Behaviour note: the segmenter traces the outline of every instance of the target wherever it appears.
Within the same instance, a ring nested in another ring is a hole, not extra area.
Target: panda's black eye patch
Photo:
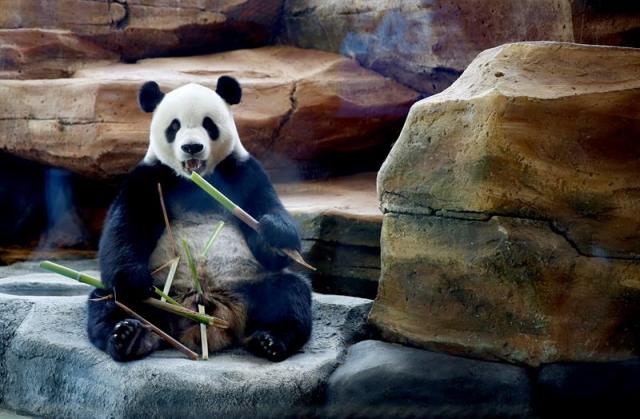
[[[211,140],[214,140],[218,139],[219,135],[219,130],[215,123],[214,123],[210,117],[205,117],[203,120],[202,124],[205,129],[207,132]]]
[[[175,139],[176,135],[179,130],[181,126],[181,125],[178,119],[173,119],[173,120],[167,128],[166,127],[165,133],[168,143],[172,143]]]

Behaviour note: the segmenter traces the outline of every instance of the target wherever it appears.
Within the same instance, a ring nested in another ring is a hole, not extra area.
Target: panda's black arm
[[[240,228],[250,249],[258,261],[266,268],[270,270],[278,270],[287,266],[292,262],[289,258],[275,249],[282,248],[300,250],[301,245],[299,232],[295,222],[282,204],[268,176],[258,161],[252,157],[242,161],[236,160],[232,157],[224,161],[220,167],[223,181],[221,185],[223,193],[259,221],[259,231],[255,231],[242,222]]]
[[[99,245],[99,258],[102,282],[110,289],[115,287],[121,298],[139,299],[149,296],[153,281],[148,268],[149,258],[164,228],[163,218],[157,190],[157,184],[162,167],[140,164],[128,175],[109,211],[105,223]]]

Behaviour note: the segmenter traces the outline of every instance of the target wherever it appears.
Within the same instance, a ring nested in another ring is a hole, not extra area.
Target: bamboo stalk
[[[219,221],[216,228],[207,242],[201,254],[201,257],[205,257],[214,243],[217,239],[224,226],[224,222],[223,221]]]
[[[158,288],[154,287],[154,291],[156,295],[160,297],[160,301],[165,302],[165,301],[173,305],[183,307],[180,303],[175,300],[163,291],[159,290]]]
[[[204,315],[188,309],[180,305],[165,303],[153,298],[147,298],[144,302],[159,309],[173,313],[193,320],[202,323],[224,329],[228,328],[228,322],[205,314]],[[72,279],[94,286],[94,287],[104,289],[104,284],[98,279],[63,266],[49,261],[42,261],[39,267]],[[155,294],[168,296],[158,289],[154,287]]]
[[[178,306],[168,303],[164,303],[157,299],[149,298],[151,299],[144,300],[144,302],[156,308],[189,318],[200,323],[216,327],[222,329],[227,329],[229,326],[227,321],[211,316],[193,311],[182,306]]]
[[[58,274],[92,286],[98,288],[104,288],[103,284],[100,280],[89,275],[87,275],[61,265],[48,261],[44,261],[40,263],[40,267],[42,268]]]
[[[191,253],[190,248],[186,241],[183,238],[182,242],[186,255],[188,264],[192,275],[193,282],[198,294],[202,297],[203,295],[203,290],[200,283],[198,276],[197,269],[196,265]],[[206,326],[200,323],[201,342],[202,348],[202,355],[203,359],[208,359],[208,344]],[[204,306],[202,304],[198,304],[198,309],[200,314],[205,314]]]
[[[180,258],[178,255],[173,261],[168,275],[164,285],[163,292],[168,295],[170,291],[172,284],[174,278],[179,264]],[[161,301],[170,300],[167,298],[161,297]]]
[[[203,324],[200,324],[201,341],[202,353],[202,359],[204,360],[208,360],[208,343],[207,326]],[[198,310],[200,314],[205,314],[205,308],[202,304],[198,304]]]
[[[223,194],[196,172],[192,172],[191,176],[191,180],[211,196],[234,215],[254,230],[258,231],[259,222]],[[299,252],[293,249],[279,249],[280,251],[288,256],[298,264],[314,271],[317,269],[306,262]]]
[[[157,274],[166,268],[170,266],[174,263],[175,258],[173,259],[172,259],[159,266],[152,271],[151,274],[153,276]]]
[[[177,244],[173,235],[169,221],[163,195],[162,187],[159,182],[157,185],[159,196],[162,211],[165,224],[174,252],[174,256],[178,257],[178,249]]]
[[[183,247],[185,251],[187,259],[188,265],[190,269],[195,288],[198,294],[202,295],[203,291],[198,278],[197,269],[196,265],[191,253],[190,248],[185,239],[182,240]]]
[[[121,303],[114,298],[115,304],[128,314],[134,317],[143,323],[147,327],[172,346],[176,349],[183,353],[188,357],[193,360],[198,360],[198,355],[166,333],[137,313],[125,305]]]

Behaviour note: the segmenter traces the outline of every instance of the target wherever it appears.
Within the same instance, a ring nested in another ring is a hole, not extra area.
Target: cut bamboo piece
[[[172,259],[159,266],[152,271],[151,274],[153,276],[157,274],[168,267],[170,267],[173,263],[175,259],[176,258]]]
[[[179,264],[180,258],[178,255],[173,261],[168,275],[164,285],[163,292],[168,295],[170,291],[172,284],[174,278]],[[169,300],[162,296],[161,301],[164,301]]]
[[[258,230],[259,222],[223,194],[196,172],[192,172],[191,176],[191,180],[195,183],[235,216],[256,231]],[[315,272],[316,268],[306,262],[297,250],[291,249],[278,249],[300,265],[312,270]]]
[[[200,324],[201,339],[202,351],[202,359],[204,360],[208,360],[208,340],[207,329],[206,325],[202,324]],[[198,310],[200,314],[205,314],[205,308],[202,304],[198,304]]]
[[[224,320],[213,317],[205,314],[201,314],[183,307],[173,300],[175,304],[165,303],[153,298],[147,298],[144,302],[155,307],[193,320],[205,324],[224,329],[228,328],[228,323]],[[98,279],[63,266],[49,261],[44,261],[40,263],[40,267],[47,270],[78,281],[94,286],[94,287],[104,289],[104,284]],[[154,287],[155,294],[164,295],[167,300],[172,299],[158,289]]]

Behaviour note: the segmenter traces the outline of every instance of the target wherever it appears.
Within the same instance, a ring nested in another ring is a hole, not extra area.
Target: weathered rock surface
[[[62,78],[67,77],[83,66],[88,64],[95,65],[105,64],[110,61],[118,61],[118,55],[99,46],[93,42],[79,38],[69,31],[33,29],[18,29],[14,30],[0,30],[0,79],[39,79]]]
[[[480,51],[508,42],[546,40],[573,41],[571,8],[568,1],[546,0],[507,1],[503,0],[488,0],[480,2],[473,0],[438,0],[427,2],[417,0],[405,1],[385,0],[344,2],[340,0],[292,0],[285,3],[283,42],[302,47],[338,52],[355,58],[364,66],[391,77],[424,93],[432,94],[441,91],[452,83]]]
[[[588,44],[615,45],[634,47],[640,47],[640,3],[633,1],[605,1],[583,0],[571,0],[575,42]]]
[[[426,417],[525,417],[530,415],[531,395],[529,379],[525,369],[509,365],[472,360],[367,339],[350,347],[344,362],[329,379],[327,390],[327,412],[336,417],[390,417],[403,418]]]
[[[142,0],[97,0],[93,1],[73,0],[54,1],[28,0],[1,0],[0,7],[4,12],[0,16],[0,28],[7,29],[11,37],[16,29],[28,28],[58,29],[71,31],[78,39],[89,40],[115,52],[126,60],[173,54],[177,55],[261,46],[269,42],[273,36],[281,7],[281,0],[227,0],[223,1],[205,0],[192,0],[151,2]]]
[[[277,190],[285,206],[299,223],[303,246],[302,252],[305,259],[318,269],[316,272],[305,272],[312,280],[314,289],[320,292],[374,298],[376,294],[380,272],[380,232],[382,224],[382,214],[379,209],[375,189],[375,172],[327,180],[276,185]]]
[[[291,177],[337,171],[353,171],[365,167],[376,168],[383,159],[410,106],[418,98],[416,93],[357,65],[354,61],[333,54],[286,47],[266,47],[205,56],[145,60],[135,64],[118,64],[77,71],[72,78],[50,80],[0,81],[0,149],[28,158],[69,169],[93,177],[110,177],[127,172],[140,160],[147,148],[150,116],[137,109],[136,93],[143,82],[152,79],[158,81],[162,88],[169,90],[192,81],[214,87],[218,75],[229,74],[238,78],[244,88],[243,102],[235,107],[236,122],[245,146],[261,160],[273,174]]]
[[[456,79],[479,52],[508,42],[527,41],[561,41],[611,45],[640,46],[640,8],[636,2],[607,2],[583,0],[523,0],[515,2],[508,0],[448,0],[418,1],[376,0],[346,2],[339,0],[292,0],[285,2],[281,42],[303,47],[336,52],[355,58],[364,66],[375,70],[419,91],[430,94],[440,92]]]
[[[294,417],[307,412],[316,399],[316,393],[334,369],[346,345],[359,337],[363,330],[371,301],[352,297],[314,295],[314,329],[312,339],[301,352],[280,363],[274,363],[254,357],[238,349],[223,352],[210,357],[209,361],[192,362],[173,351],[162,351],[145,360],[124,364],[115,363],[104,353],[90,346],[84,329],[86,296],[39,296],[35,282],[58,283],[60,288],[76,288],[81,286],[70,280],[44,275],[0,279],[0,283],[25,283],[24,292],[0,293],[0,316],[3,326],[0,331],[0,406],[40,417],[219,417],[281,417],[285,414]]]
[[[640,319],[640,221],[637,216],[640,202],[640,150],[637,139],[640,128],[640,50],[553,43],[508,44],[482,53],[450,89],[414,105],[399,139],[378,175],[378,191],[383,209],[381,288],[369,319],[390,339],[482,357],[534,364],[562,360],[621,360],[640,350],[638,329],[634,326]]]

